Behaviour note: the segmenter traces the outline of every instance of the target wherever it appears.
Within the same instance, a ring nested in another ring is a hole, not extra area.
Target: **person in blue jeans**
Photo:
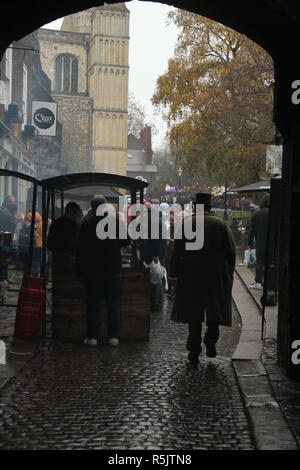
[[[121,247],[128,245],[130,243],[129,238],[120,239],[117,237],[108,237],[104,239],[99,238],[96,231],[99,223],[108,215],[105,211],[101,216],[96,215],[97,210],[100,205],[106,204],[105,196],[99,195],[91,199],[91,215],[83,221],[80,227],[75,260],[76,271],[78,276],[83,276],[86,284],[87,308],[86,312],[87,326],[87,336],[83,343],[89,346],[98,346],[99,322],[101,299],[105,298],[107,309],[107,328],[108,344],[116,347],[119,343],[120,305],[121,275]],[[110,222],[116,226],[116,234],[119,234],[119,227],[123,222],[118,218],[116,214],[109,214]],[[123,233],[127,233],[127,228],[123,226]]]

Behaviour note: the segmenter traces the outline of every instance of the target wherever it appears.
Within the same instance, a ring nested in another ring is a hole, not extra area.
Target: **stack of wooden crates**
[[[52,283],[52,332],[54,340],[60,341],[81,342],[86,336],[86,297],[84,280],[76,277],[75,273],[74,258],[67,255],[56,255],[53,260]],[[124,267],[122,270],[121,303],[120,341],[149,341],[150,325],[150,298],[149,269],[141,267]],[[107,314],[105,302],[103,301],[99,314],[99,338],[107,338]]]

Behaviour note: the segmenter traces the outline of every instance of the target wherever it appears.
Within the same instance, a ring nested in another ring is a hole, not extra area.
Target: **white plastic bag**
[[[245,250],[244,265],[249,267],[253,267],[255,265],[256,261],[256,254],[255,249],[250,249],[252,250],[247,249],[249,250]]]
[[[165,267],[162,267],[163,274],[162,283],[162,287],[166,293],[167,290],[168,292],[168,279],[167,272]]]
[[[164,275],[163,268],[160,263],[159,260],[156,264],[154,261],[152,261],[149,266],[150,270],[150,283],[152,284],[156,284],[162,281]]]

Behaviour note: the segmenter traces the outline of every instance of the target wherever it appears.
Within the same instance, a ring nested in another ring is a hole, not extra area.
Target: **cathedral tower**
[[[92,149],[93,153],[92,157],[93,165],[95,171],[126,175],[126,168],[128,113],[128,74],[129,70],[128,61],[129,37],[129,11],[124,4],[116,4],[93,9],[91,17],[91,34],[90,39],[88,76],[89,94],[93,99],[93,112]]]
[[[42,29],[38,32],[41,50],[41,58],[43,69],[51,79],[53,100],[58,102],[58,119],[62,126],[62,159],[68,166],[70,172],[91,171],[126,175],[128,114],[129,34],[129,11],[123,2],[93,8],[65,17],[60,31]]]

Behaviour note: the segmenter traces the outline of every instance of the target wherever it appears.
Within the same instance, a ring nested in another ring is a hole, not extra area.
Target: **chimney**
[[[152,164],[152,157],[153,151],[152,153],[151,133],[151,127],[149,126],[144,126],[141,131],[140,134],[140,140],[143,144],[146,155],[146,164]]]

